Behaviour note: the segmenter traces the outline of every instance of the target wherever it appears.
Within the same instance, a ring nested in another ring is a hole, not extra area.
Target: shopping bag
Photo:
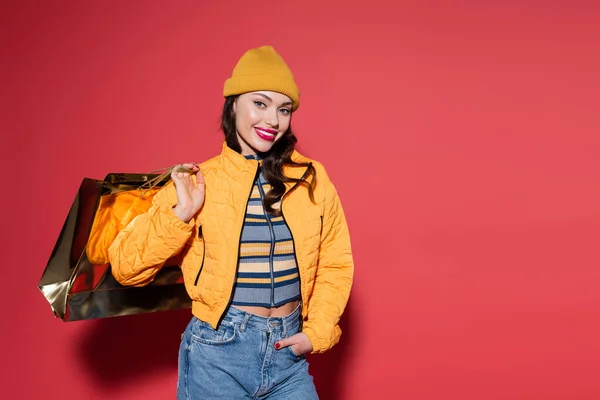
[[[112,275],[107,255],[108,248],[120,230],[134,218],[150,208],[153,196],[170,179],[170,170],[162,174],[109,174],[102,180],[84,178],[81,183],[40,281],[38,287],[50,305],[56,317],[61,318],[64,322],[191,308],[191,301],[183,283],[183,278],[179,266],[169,260],[151,283],[143,287],[121,286]]]

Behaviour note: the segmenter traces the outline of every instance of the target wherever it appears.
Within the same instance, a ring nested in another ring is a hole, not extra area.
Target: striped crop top
[[[270,185],[263,175],[261,165],[259,169],[248,203],[241,237],[239,262],[233,296],[232,304],[246,306],[277,307],[294,300],[300,299],[300,285],[299,276],[291,233],[283,217],[275,217],[267,213],[263,206],[262,202],[265,195],[270,189]],[[277,210],[281,205],[280,201],[272,206]]]

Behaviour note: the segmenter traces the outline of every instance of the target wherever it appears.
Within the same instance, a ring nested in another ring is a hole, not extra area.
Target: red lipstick
[[[268,141],[274,141],[278,131],[276,130],[264,128],[254,127],[254,129],[258,136],[262,139]]]

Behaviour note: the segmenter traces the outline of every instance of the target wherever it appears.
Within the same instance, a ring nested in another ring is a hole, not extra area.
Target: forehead
[[[277,92],[269,91],[256,91],[254,92],[247,93],[247,95],[252,96],[256,96],[261,97],[269,101],[271,101],[277,104],[287,104],[287,103],[291,104],[292,100],[287,96],[283,94]]]

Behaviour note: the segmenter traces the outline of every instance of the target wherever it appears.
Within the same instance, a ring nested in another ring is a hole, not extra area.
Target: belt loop
[[[251,316],[251,314],[249,313],[245,313],[245,315],[241,325],[240,326],[240,332],[244,332],[248,322]]]

